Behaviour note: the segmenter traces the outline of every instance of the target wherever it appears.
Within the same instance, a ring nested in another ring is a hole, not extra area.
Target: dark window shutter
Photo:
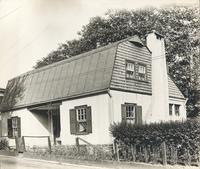
[[[123,104],[121,106],[121,112],[122,122],[126,122],[126,106],[127,105]]]
[[[72,134],[76,134],[77,130],[77,126],[76,113],[75,109],[70,109],[70,133]]]
[[[87,127],[86,132],[88,133],[92,133],[92,119],[91,106],[90,106],[86,108],[86,111],[87,115],[86,113],[87,123]]]
[[[12,122],[12,119],[7,119],[7,127],[8,133],[8,137],[11,138],[13,137]]]
[[[17,119],[17,127],[18,133],[18,137],[21,137],[21,118],[19,116]]]
[[[137,125],[141,125],[142,123],[142,106],[136,106],[136,123]]]

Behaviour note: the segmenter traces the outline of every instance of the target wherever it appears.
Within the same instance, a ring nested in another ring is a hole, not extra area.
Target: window
[[[16,116],[17,117],[13,117],[9,119],[8,119],[7,123],[8,127],[8,137],[10,138],[21,137],[21,122],[20,118]]]
[[[175,105],[175,115],[178,116],[180,115],[180,105]]]
[[[173,112],[173,104],[169,104],[169,115],[172,116]]]
[[[135,66],[134,62],[131,62],[127,61],[126,64],[126,78],[129,78],[134,79],[135,77]]]
[[[147,66],[138,64],[138,79],[141,80],[145,81],[146,79],[146,67]]]
[[[87,122],[86,108],[85,107],[83,108],[77,108],[76,110],[77,124],[77,132],[79,133],[83,132],[86,132]]]
[[[122,121],[133,124],[142,124],[142,106],[137,106],[136,104],[132,103],[126,103],[121,105],[122,107]]]
[[[87,134],[92,133],[92,128],[91,111],[91,107],[86,105],[82,105],[84,106],[80,106],[73,108],[75,109],[70,109],[70,130],[71,134]]]
[[[130,123],[135,123],[135,105],[126,105],[126,121]]]

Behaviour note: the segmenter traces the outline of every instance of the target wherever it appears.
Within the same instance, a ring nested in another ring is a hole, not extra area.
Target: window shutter
[[[86,132],[88,133],[92,133],[92,119],[91,106],[90,106],[86,108],[86,113],[87,123],[87,127]]]
[[[123,104],[121,106],[121,112],[122,122],[126,122],[126,106],[127,105]]]
[[[12,119],[7,119],[7,126],[8,134],[8,138],[12,138],[13,136],[12,123]]]
[[[136,106],[136,125],[142,125],[142,106]]]
[[[77,130],[77,126],[76,113],[75,109],[70,109],[70,133],[72,134],[76,134]]]
[[[21,137],[21,118],[19,116],[17,119],[17,127],[18,133],[18,137]]]

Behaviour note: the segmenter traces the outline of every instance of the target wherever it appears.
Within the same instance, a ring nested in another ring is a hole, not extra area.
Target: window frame
[[[70,116],[70,133],[73,135],[87,135],[91,133],[92,133],[92,113],[91,106],[86,105],[82,105],[80,106],[76,106],[72,109],[70,109],[70,111],[74,111],[73,117],[74,116],[75,116],[73,121],[71,121],[71,113]],[[85,117],[83,118],[87,118],[83,120],[79,120],[78,115],[78,110],[80,110],[81,109],[85,109]],[[71,125],[74,125],[75,129],[72,130]],[[84,128],[84,131],[80,131],[80,127]]]
[[[125,104],[126,112],[125,113],[126,117],[124,118],[126,118],[126,122],[127,122],[131,123],[136,124],[136,108],[137,104],[135,103],[125,103],[124,106]],[[133,117],[127,117],[127,107],[129,106],[133,106]]]
[[[125,60],[125,75],[126,79],[136,79],[136,62],[129,60]],[[134,65],[134,71],[128,70],[127,69],[127,64],[130,63]],[[127,77],[128,73],[126,72],[133,72],[133,76],[135,77]]]
[[[138,71],[137,72],[138,76],[137,79],[140,81],[146,82],[147,80],[147,65],[143,63],[139,62],[138,61],[137,68]],[[139,71],[139,67],[142,66],[145,68],[145,73],[140,73]],[[140,78],[140,74],[146,75],[145,76],[145,78],[143,79],[138,79]]]
[[[178,104],[174,104],[174,111],[176,116],[180,116],[180,105]],[[178,108],[178,109],[175,108],[179,107]],[[178,110],[178,111],[177,112],[177,110]]]
[[[174,104],[170,103],[169,104],[169,116],[173,116],[173,110]]]
[[[10,127],[12,135],[10,136],[8,133],[8,137],[12,139],[14,139],[16,137],[21,137],[21,118],[18,116],[14,116],[9,118],[6,120],[11,120],[11,127],[10,125],[11,129]],[[9,132],[9,128],[7,125],[7,131],[9,134],[10,130]],[[15,123],[12,122],[16,121],[15,122]],[[15,126],[12,125],[15,124]],[[17,135],[16,133],[17,131]]]

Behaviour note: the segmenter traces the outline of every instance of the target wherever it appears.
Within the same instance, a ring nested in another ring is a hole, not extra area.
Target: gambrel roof
[[[136,44],[132,48],[145,48],[145,52],[151,54],[148,48],[144,45],[142,43],[137,36],[135,36],[117,42],[73,57],[44,67],[39,69],[33,70],[19,76],[13,79],[9,80],[6,88],[5,95],[3,99],[2,108],[3,111],[32,106],[45,103],[49,103],[69,99],[105,92],[110,88],[114,68],[117,49],[119,44],[129,41]],[[184,98],[180,91],[169,77],[169,92],[170,96],[181,98]],[[150,87],[146,94],[151,94],[151,90]],[[149,77],[149,85],[151,88],[151,80]],[[141,50],[136,49],[136,53],[137,52]],[[133,93],[134,92],[135,88],[132,88]]]

